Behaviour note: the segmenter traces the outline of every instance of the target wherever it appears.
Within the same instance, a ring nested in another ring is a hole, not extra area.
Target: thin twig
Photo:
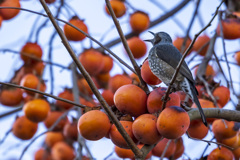
[[[171,142],[172,142],[172,140],[168,140],[168,141],[161,155],[160,160],[164,160],[163,159],[169,147]]]

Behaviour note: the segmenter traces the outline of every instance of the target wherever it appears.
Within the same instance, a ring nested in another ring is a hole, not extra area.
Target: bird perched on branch
[[[163,32],[154,33],[149,31],[154,37],[153,39],[145,40],[150,42],[154,45],[153,46],[149,52],[148,59],[150,68],[153,74],[155,75],[163,82],[167,85],[169,85],[177,67],[177,66],[180,61],[182,57],[182,55],[176,47],[172,44],[172,40],[171,38],[167,33]],[[193,101],[197,106],[199,110],[203,122],[207,127],[207,124],[206,119],[198,99],[198,96],[197,98],[198,93],[195,87],[195,82],[193,78],[190,70],[187,65],[185,61],[184,61],[181,66],[176,78],[176,79],[173,84],[173,88],[175,92],[181,90],[185,92]]]

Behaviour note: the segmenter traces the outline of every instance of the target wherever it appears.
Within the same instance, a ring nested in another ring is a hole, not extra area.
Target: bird
[[[182,55],[176,47],[172,44],[172,40],[169,34],[165,32],[160,32],[154,33],[150,31],[149,31],[154,37],[155,38],[151,39],[144,40],[150,42],[154,45],[153,46],[150,50],[148,56],[149,66],[153,74],[156,76],[163,82],[164,82],[168,87],[174,74],[178,64],[180,61],[182,57]],[[196,105],[197,106],[201,116],[203,122],[206,127],[207,125],[207,121],[197,96],[198,92],[195,86],[195,82],[193,78],[192,74],[188,66],[185,61],[184,61],[181,66],[176,78],[176,79],[173,84],[173,90],[176,91],[180,91],[180,90],[186,93],[192,100]]]

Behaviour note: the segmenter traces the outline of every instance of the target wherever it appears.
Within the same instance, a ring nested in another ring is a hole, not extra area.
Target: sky
[[[77,0],[68,0],[67,3],[74,9],[72,11],[77,12],[80,18],[84,19],[89,29],[89,33],[103,44],[104,44],[118,37],[117,31],[113,26],[113,20],[105,13],[104,6],[105,0],[93,0],[89,1]],[[35,34],[37,29],[47,18],[41,17],[37,21],[35,21],[38,16],[34,14],[22,11],[21,11],[19,15],[13,19],[8,21],[4,21],[0,29],[0,49],[11,49],[17,51],[29,40],[29,35],[34,27],[33,35],[30,40],[35,42],[36,38]],[[173,40],[178,36],[185,36],[185,32],[194,11],[194,2],[190,2],[185,8],[172,17],[158,25],[149,29],[154,32],[164,31],[169,33]],[[13,70],[17,70],[23,63],[17,54],[7,53],[0,52],[0,63],[2,67],[0,70],[0,81],[7,82],[13,75]],[[18,158],[24,147],[31,141],[22,141],[16,138],[10,133],[4,143],[0,145],[0,160],[4,157]],[[70,72],[54,66],[54,75],[55,79],[54,84],[54,95],[56,95],[63,90],[66,86],[71,87],[72,85]],[[87,141],[93,155],[99,159],[103,159],[104,158],[113,151],[113,144],[107,139],[102,139],[102,140],[94,142]],[[151,21],[157,18],[165,12],[157,7],[148,0],[132,0],[128,2],[137,9],[146,11],[149,15]],[[57,35],[54,41],[53,60],[56,63],[68,66],[72,61],[66,50],[63,46],[59,37]],[[205,26],[208,23],[220,2],[219,0],[214,0],[210,1],[206,0],[202,0],[199,12]],[[187,155],[193,158],[195,157],[199,157],[207,144],[204,142],[197,142],[190,140],[184,135],[184,142]],[[47,59],[49,46],[49,38],[54,30],[50,22],[40,33],[38,41],[44,50],[43,59]],[[4,137],[5,132],[9,130],[15,118],[16,114],[0,120],[1,131],[0,134],[0,140]],[[38,149],[43,142],[44,136],[36,140],[26,153],[23,159],[31,160],[34,152]],[[44,12],[38,1],[21,1],[21,7],[40,12]],[[118,44],[110,49],[130,65],[130,62],[125,53],[122,45]],[[130,32],[128,21],[129,15],[134,11],[130,9],[124,17],[119,19],[123,32],[126,34]],[[70,43],[77,55],[82,52],[83,49],[90,46],[89,40],[85,39],[81,44],[73,42]],[[175,1],[172,0],[166,1],[155,0],[164,6],[167,11],[172,9],[181,2],[181,0]],[[226,41],[226,46],[229,51],[235,51],[239,49],[239,41]],[[202,27],[197,18],[190,32],[190,37],[193,38],[195,33],[199,32]],[[207,29],[205,33],[211,37],[214,33],[218,21],[215,19],[212,24],[212,26]],[[48,81],[45,83],[49,86],[49,69],[47,65],[43,78]],[[116,64],[110,74],[113,75],[123,72],[121,70]],[[144,32],[139,36],[143,39],[148,39],[153,37],[148,32]],[[67,21],[70,17],[65,10],[59,17]],[[184,32],[173,20],[174,18],[180,21],[185,28]],[[0,112],[3,113],[12,110],[7,107],[0,105]],[[223,53],[221,45],[215,47],[217,55]],[[36,134],[37,135],[44,131],[45,127],[39,124],[39,128]],[[54,12],[56,7],[60,2],[57,0],[56,4],[48,6]],[[136,61],[140,65],[146,57],[146,56]],[[213,133],[209,133],[205,139],[210,139]],[[147,44],[148,50],[151,48],[151,44]],[[93,43],[93,47],[99,47],[98,45]],[[217,146],[212,145],[208,148],[213,148]],[[232,68],[233,73],[238,70]],[[103,40],[100,38],[106,33]],[[63,23],[58,24],[63,28]],[[226,107],[231,108],[231,103]],[[236,72],[236,76],[238,76],[240,72]],[[20,111],[17,115],[23,115]],[[208,153],[212,150],[210,149],[205,153]],[[49,87],[46,92],[50,91]],[[220,44],[220,40],[216,41]],[[212,66],[216,67],[216,63]],[[131,72],[126,69],[129,74]],[[104,153],[102,150],[104,145]]]

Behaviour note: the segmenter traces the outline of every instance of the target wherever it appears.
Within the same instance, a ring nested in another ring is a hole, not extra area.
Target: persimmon
[[[111,6],[113,10],[115,15],[117,18],[122,17],[125,13],[126,11],[126,7],[123,1],[119,0],[111,0],[110,3]],[[105,10],[108,15],[110,15],[110,13],[107,7],[108,6],[105,6]]]
[[[215,149],[208,155],[207,160],[221,160],[219,159],[224,160],[233,160],[234,158],[234,156],[232,152],[226,148],[222,147],[221,148],[217,148]]]
[[[239,146],[240,136],[239,138],[240,135],[238,134],[236,134],[236,135],[230,138],[228,138],[220,140],[221,142],[221,143],[233,148],[234,149],[238,148],[240,145]]]
[[[109,132],[111,125],[110,121],[108,117],[105,113],[98,110],[92,110],[88,112],[87,112],[80,117],[78,121],[78,130],[79,132],[82,136],[83,137],[88,140],[98,140],[104,137]]]
[[[18,13],[21,11],[18,9],[0,9],[0,16],[5,20],[9,20],[13,18],[18,15]],[[0,3],[0,7],[18,7],[20,8],[21,6],[19,0],[5,0]]]
[[[140,80],[138,76],[134,73],[133,73],[129,75],[131,76],[129,77],[133,80],[133,84],[139,84],[140,82]]]
[[[208,48],[209,44],[206,43],[209,43],[210,39],[208,35],[201,35],[203,36],[199,36],[195,42],[193,46],[193,50],[195,50],[199,55],[204,56],[206,55]]]
[[[132,29],[133,32],[140,33],[147,29],[149,27],[150,21],[148,14],[144,12],[140,11],[138,11],[134,12],[134,13],[130,15],[130,25]]]
[[[185,37],[177,37],[173,42],[173,44],[182,54],[186,51],[188,47],[191,43],[192,40],[189,38],[186,39],[186,41],[185,41]],[[188,52],[188,55],[191,53],[192,49]]]
[[[66,100],[74,101],[74,97],[72,92],[70,92],[72,91],[68,89],[64,89],[64,91],[60,92],[58,95],[59,98],[68,99]],[[69,109],[73,107],[73,104],[72,104],[58,100],[56,100],[56,106],[62,109]]]
[[[199,139],[203,139],[208,133],[208,127],[207,127],[200,121],[196,120],[192,120],[190,123],[190,125],[187,131],[188,131],[188,133],[191,137]]]
[[[74,149],[66,143],[64,142],[58,142],[52,147],[51,151],[51,155],[52,159],[57,160],[73,160],[75,157]]]
[[[153,74],[149,66],[149,63],[147,59],[142,65],[141,70],[141,75],[143,79],[147,84],[152,85],[157,85],[161,83],[161,80]]]
[[[57,111],[52,111],[47,115],[49,116],[45,119],[44,124],[47,128],[49,128],[60,118],[61,118],[60,122],[53,128],[53,131],[62,131],[65,124],[68,123],[69,120],[68,120],[67,116],[64,117],[60,117],[63,116],[63,112]]]
[[[238,149],[235,149],[232,151],[234,155],[236,160],[238,160],[240,157],[240,147],[236,148]]]
[[[44,67],[45,69],[45,64],[42,62],[36,62],[33,66],[33,72],[37,73],[35,74],[41,76],[43,73]]]
[[[235,53],[234,57],[238,65],[240,66],[240,51],[239,51]]]
[[[160,112],[162,109],[162,102],[163,104],[162,98],[165,94],[166,92],[166,88],[162,87],[159,87],[155,89],[151,92],[150,93],[147,99],[147,108],[149,113],[153,113]],[[169,96],[170,100],[168,101],[167,102],[165,107],[176,106],[180,106],[180,98],[177,93],[171,93]]]
[[[143,114],[141,115],[135,119],[132,125],[132,127],[133,133],[137,140],[144,144],[148,144],[151,145],[157,143],[161,138],[162,137],[158,131],[156,125],[157,121],[157,117],[151,114]]]
[[[38,77],[33,74],[29,73],[30,74],[27,74],[21,79],[20,84],[22,86],[33,89],[37,89],[39,82],[40,84]],[[26,91],[28,93],[33,94],[33,92],[27,90],[23,90]]]
[[[107,73],[102,73],[101,75],[101,73],[95,76],[96,79],[98,83],[101,87],[103,86],[107,86],[110,78],[111,77],[109,72]],[[105,88],[107,87],[102,87]]]
[[[160,114],[157,120],[157,128],[160,134],[164,137],[170,139],[175,139],[180,137],[186,132],[189,127],[190,123],[190,119],[188,114],[185,110],[180,107],[176,106],[171,106],[169,107],[164,109]]]
[[[110,72],[111,68],[112,70],[113,64],[113,59],[108,55],[103,55],[103,67],[101,71],[99,72],[102,74]]]
[[[46,3],[51,4],[55,2],[57,0],[45,0]]]
[[[129,114],[132,116],[136,117],[147,112],[147,108],[146,104],[147,100],[147,94],[141,88],[137,86],[132,84],[128,84],[121,87],[115,92],[114,97],[114,101],[115,105],[119,111],[125,114]]]
[[[65,24],[63,30],[64,30],[64,34],[65,34],[68,40],[73,41],[82,41],[86,36],[82,33],[76,29],[71,26],[67,24]],[[84,21],[79,19],[79,18],[75,16],[73,17],[69,20],[69,23],[73,25],[77,28],[81,30],[86,33],[88,33],[88,28],[84,22]]]
[[[218,140],[227,139],[225,138],[230,138],[236,135],[239,128],[235,123],[234,121],[230,121],[219,119],[218,119],[214,121],[212,125],[212,130],[215,136]]]
[[[89,107],[93,107],[97,105],[96,104],[94,101],[83,99],[85,98],[80,97],[79,100],[80,100],[80,104],[81,104],[85,105]]]
[[[112,77],[110,77],[109,82],[109,86],[108,86],[110,90],[114,93],[115,93],[115,91],[119,88],[124,85],[130,84],[132,83],[132,79],[129,77],[125,75],[117,74]]]
[[[1,90],[0,95],[0,102],[2,105],[9,106],[16,106],[20,104],[23,99],[23,93],[21,89],[19,88],[14,88],[10,87],[12,88],[8,88]]]
[[[184,146],[182,137],[181,137],[177,139],[176,142],[176,148],[174,153],[173,156],[174,159],[178,159],[179,158],[183,155],[185,148]]]
[[[173,155],[176,149],[176,145],[174,141],[172,140],[170,140],[165,138],[163,139],[157,143],[157,145],[152,149],[152,153],[154,156],[161,157],[164,150],[168,142],[171,141],[164,156],[164,157],[168,158]]]
[[[48,132],[47,131],[46,136],[44,141],[46,145],[50,148],[54,146],[54,144],[58,143],[56,142],[64,141],[64,137],[62,133],[63,132]]]
[[[3,19],[1,15],[0,16],[0,26],[1,28],[2,24]]]
[[[49,152],[45,149],[43,148],[41,148],[37,150],[34,155],[34,160],[51,160],[51,157],[50,152]]]
[[[203,98],[203,95],[207,95],[206,91],[203,85],[197,85],[195,86],[198,92],[198,98]]]
[[[102,70],[104,66],[103,57],[105,57],[100,52],[94,49],[88,49],[86,50],[79,55],[79,59],[83,66],[89,74],[93,76],[99,74]]]
[[[63,135],[68,139],[70,139],[74,141],[77,141],[78,137],[78,131],[77,127],[78,129],[77,124],[77,122],[73,122],[71,123],[67,123],[64,127],[63,131]]]
[[[45,120],[47,117],[50,111],[50,106],[48,102],[42,99],[36,99],[32,100],[24,104],[23,109],[23,111],[26,117],[30,120],[37,123]]]
[[[88,83],[85,78],[81,78],[77,80],[77,84],[80,92],[87,95],[92,95],[93,93]],[[94,77],[91,77],[93,81],[97,88],[99,88],[99,85],[97,81]]]
[[[227,87],[223,86],[221,86],[217,87],[215,90],[214,88],[213,95],[215,97],[217,101],[217,103],[219,103],[221,107],[223,107],[227,104],[230,99],[230,91]]]
[[[35,134],[38,128],[38,124],[31,121],[25,116],[20,116],[22,117],[18,117],[13,124],[12,129],[13,134],[20,139],[25,140],[31,139]]]
[[[150,159],[152,155],[152,151],[151,151],[146,155],[145,160]],[[145,145],[143,144],[141,144],[141,143],[136,146],[140,149],[143,149],[141,148]],[[136,160],[134,158],[131,160]]]
[[[138,59],[144,57],[146,55],[147,51],[147,47],[144,41],[142,40],[138,37],[131,37],[131,38],[127,40],[128,45],[134,57],[134,58]]]
[[[43,54],[43,52],[41,46],[39,44],[30,42],[28,42],[22,47],[21,52],[21,59],[25,62],[23,63],[29,64],[31,65],[36,63],[38,62],[37,60],[32,58],[32,57],[36,58],[41,59],[41,58]]]
[[[229,40],[240,38],[240,18],[227,18],[222,20],[221,21],[222,27],[223,37],[226,39],[231,39]],[[220,24],[218,24],[217,29],[217,31],[216,29],[218,35],[220,35],[221,31]]]
[[[101,94],[108,104],[110,106],[114,105],[114,99],[113,101],[114,97],[113,99],[114,95],[113,92],[110,90],[103,90],[102,94]]]
[[[216,73],[215,72],[212,66],[208,64],[206,68],[205,75],[205,76],[210,77],[214,77]],[[197,66],[194,73],[196,74],[194,75],[197,75],[198,67],[199,66]]]
[[[115,152],[118,157],[123,158],[134,158],[134,154],[131,149],[119,148],[121,147],[115,146],[114,149]]]
[[[125,140],[120,133],[114,124],[111,127],[110,132],[109,130],[109,135],[112,142],[117,146],[121,148],[129,149],[129,147],[126,142]],[[132,132],[132,123],[134,122],[128,121],[120,121],[120,122],[125,130],[132,140],[136,143],[137,141]]]

